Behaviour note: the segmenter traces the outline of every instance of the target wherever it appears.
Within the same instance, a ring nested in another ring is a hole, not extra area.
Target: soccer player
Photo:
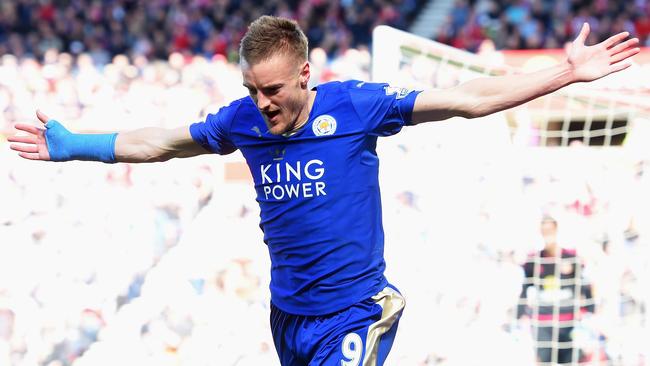
[[[15,125],[29,135],[10,137],[11,147],[25,159],[53,161],[84,160],[137,163],[162,161],[211,153],[228,154],[240,149],[252,173],[261,213],[261,226],[271,259],[271,326],[276,349],[282,365],[324,365],[333,366],[382,365],[390,350],[404,305],[403,298],[384,276],[383,235],[376,146],[378,137],[396,134],[404,126],[459,116],[470,118],[482,116],[515,106],[575,82],[590,81],[628,67],[626,60],[638,52],[637,39],[627,39],[628,33],[621,33],[595,46],[583,45],[590,29],[585,23],[565,63],[534,73],[471,81],[447,90],[412,91],[383,84],[360,81],[330,82],[309,90],[310,65],[307,61],[307,39],[294,21],[264,15],[251,24],[240,45],[241,66],[244,83],[250,94],[207,116],[205,121],[177,129],[147,128],[114,134],[74,134],[38,110],[37,117],[45,126]]]
[[[588,301],[593,299],[592,286],[582,278],[582,263],[575,251],[563,248],[558,244],[557,237],[558,223],[552,216],[545,216],[540,223],[540,230],[545,242],[544,249],[530,256],[523,266],[526,279],[522,287],[518,309],[518,318],[527,318],[536,317],[535,330],[537,345],[537,361],[543,363],[554,363],[565,364],[583,360],[580,358],[581,350],[575,350],[576,357],[574,357],[573,331],[575,325],[585,313],[593,313],[596,307]],[[528,305],[528,291],[532,286],[535,290],[536,295]]]

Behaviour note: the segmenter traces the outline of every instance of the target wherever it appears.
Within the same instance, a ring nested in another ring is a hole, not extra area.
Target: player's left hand
[[[585,42],[589,34],[590,30],[588,23],[584,23],[582,28],[578,36],[571,45],[568,51],[568,62],[571,67],[575,81],[580,82],[590,81],[598,79],[615,72],[628,68],[631,64],[629,58],[637,54],[640,50],[637,46],[639,42],[638,38],[627,39],[630,33],[626,32],[621,32],[598,44],[591,46],[586,46]]]

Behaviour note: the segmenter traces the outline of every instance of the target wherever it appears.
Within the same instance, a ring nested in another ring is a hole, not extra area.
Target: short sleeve
[[[230,127],[236,111],[236,106],[231,105],[222,108],[215,114],[209,114],[204,122],[195,123],[190,125],[190,133],[194,141],[207,150],[217,154],[224,155],[229,154],[237,150],[235,145],[230,138]]]
[[[389,136],[398,133],[404,125],[408,125],[411,121],[412,113],[415,101],[419,91],[410,90],[405,88],[393,87],[384,83],[368,83],[360,82],[351,85],[349,90],[354,107],[360,118],[365,122],[368,133],[372,135],[381,136]]]

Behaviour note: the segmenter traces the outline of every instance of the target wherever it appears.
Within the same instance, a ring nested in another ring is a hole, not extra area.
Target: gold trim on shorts
[[[405,306],[405,301],[401,294],[389,287],[385,287],[382,291],[372,297],[376,304],[383,308],[381,319],[369,326],[366,341],[365,354],[362,365],[365,366],[376,366],[377,362],[379,346],[381,336],[387,332],[394,324],[398,319]]]

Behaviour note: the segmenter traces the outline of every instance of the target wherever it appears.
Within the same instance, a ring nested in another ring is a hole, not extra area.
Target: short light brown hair
[[[276,54],[285,54],[294,58],[299,62],[303,62],[307,60],[308,46],[308,42],[307,38],[296,22],[289,19],[265,15],[252,22],[249,27],[240,44],[240,61],[252,65],[269,59]]]
[[[556,220],[553,216],[546,214],[542,217],[541,222],[541,224],[549,223],[554,225],[555,228],[557,228],[558,224]]]

